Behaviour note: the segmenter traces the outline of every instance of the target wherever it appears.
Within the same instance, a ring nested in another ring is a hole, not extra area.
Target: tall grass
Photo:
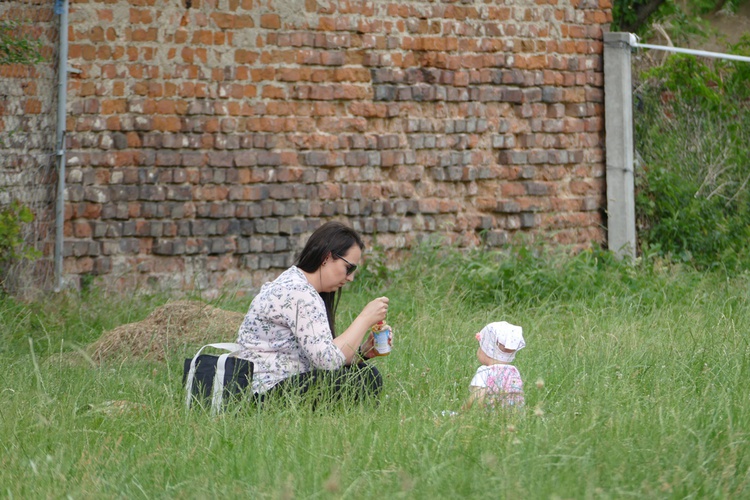
[[[750,403],[746,386],[750,376],[748,275],[729,276],[648,262],[620,263],[604,252],[590,251],[574,257],[560,257],[523,249],[503,254],[477,252],[469,256],[426,246],[396,270],[387,267],[384,255],[374,253],[339,305],[339,322],[344,326],[372,297],[387,293],[392,303],[389,321],[396,329],[392,355],[375,360],[385,377],[385,392],[379,404],[337,405],[315,410],[296,402],[259,409],[242,404],[217,417],[182,409],[181,366],[186,353],[178,353],[166,364],[132,361],[100,366],[64,362],[53,354],[95,340],[102,330],[144,317],[166,297],[65,297],[34,304],[0,303],[3,368],[0,377],[0,495],[10,498],[201,498],[225,496],[236,498],[736,498],[750,497]],[[474,334],[487,322],[504,319],[523,326],[528,346],[515,359],[525,381],[527,408],[520,413],[461,411],[476,364]],[[226,295],[214,305],[243,312],[249,300]],[[114,400],[133,403],[119,413],[105,404]]]

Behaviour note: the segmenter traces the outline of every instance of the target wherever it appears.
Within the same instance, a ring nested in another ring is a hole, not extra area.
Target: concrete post
[[[607,207],[608,247],[620,257],[635,257],[636,241],[635,220],[634,165],[631,59],[630,33],[604,33],[604,84],[605,106]]]

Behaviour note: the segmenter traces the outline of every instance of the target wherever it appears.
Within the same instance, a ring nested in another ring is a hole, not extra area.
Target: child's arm
[[[475,404],[483,404],[487,393],[487,387],[470,386],[470,394],[468,399],[461,409],[465,411],[468,410]]]

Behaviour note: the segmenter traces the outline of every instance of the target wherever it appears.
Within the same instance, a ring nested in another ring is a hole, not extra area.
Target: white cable
[[[737,55],[690,49],[666,46],[636,43],[635,36],[631,36],[629,45],[633,47],[660,50],[671,52],[689,54],[704,57],[724,59],[745,62],[750,62],[750,57]]]

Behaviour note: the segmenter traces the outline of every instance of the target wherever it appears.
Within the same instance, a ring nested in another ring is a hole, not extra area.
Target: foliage
[[[728,94],[735,96],[735,104],[742,103],[747,107],[750,96],[750,85],[747,84],[750,82],[750,63],[738,61],[725,61],[722,65],[726,70],[727,77],[724,82],[725,87]],[[743,34],[738,43],[729,46],[730,53],[745,56],[750,56],[750,34]]]
[[[750,207],[744,194],[742,203],[734,202],[728,205],[719,197],[708,198],[696,197],[697,184],[666,168],[656,167],[645,174],[648,185],[640,189],[637,198],[637,205],[640,213],[642,241],[663,255],[685,262],[691,262],[700,267],[723,266],[730,269],[746,268],[750,267],[750,253],[748,247],[750,240]]]
[[[14,265],[23,260],[32,260],[42,255],[37,249],[26,244],[23,233],[24,225],[31,223],[34,219],[34,215],[30,208],[18,200],[13,200],[4,208],[0,209],[0,287],[7,291],[8,278]]]
[[[385,391],[379,405],[357,404],[312,410],[296,403],[258,408],[243,404],[218,417],[199,411],[184,412],[181,382],[183,359],[195,351],[175,352],[167,364],[134,360],[102,365],[88,363],[73,347],[94,341],[103,330],[145,317],[162,299],[139,295],[56,295],[34,304],[0,299],[0,354],[5,366],[0,403],[0,442],[5,456],[0,473],[3,495],[11,498],[90,497],[417,498],[746,498],[750,493],[750,403],[743,396],[750,370],[750,348],[745,335],[750,325],[749,278],[668,265],[651,256],[629,264],[595,250],[572,257],[531,249],[463,254],[435,245],[424,245],[412,258],[386,269],[377,265],[377,278],[358,275],[340,304],[340,319],[352,317],[373,297],[383,293],[391,298],[390,323],[396,328],[392,355],[374,360],[384,377]],[[518,413],[459,411],[477,364],[475,332],[489,321],[504,319],[523,326],[527,344],[514,361],[524,377],[527,409]],[[229,297],[216,300],[221,307],[246,310],[248,298]]]
[[[668,0],[614,0],[612,6],[613,21],[612,26],[613,31],[637,32],[644,27],[649,19],[663,17],[668,10],[673,10],[674,4]]]
[[[44,59],[41,53],[41,41],[25,32],[26,25],[13,21],[0,21],[0,65],[15,64],[34,64],[43,61]]]
[[[654,22],[668,22],[678,35],[681,32],[702,32],[700,17],[721,10],[735,12],[741,0],[688,0],[684,1],[668,0],[614,0],[612,6],[613,21],[611,27],[612,31],[622,31],[643,34],[647,33]]]
[[[23,225],[30,223],[34,220],[34,215],[29,207],[18,200],[13,200],[9,205],[0,211],[0,264],[6,264],[11,261],[16,259],[31,258],[38,256],[38,252],[34,248],[26,246],[23,237]]]
[[[641,244],[665,255],[703,267],[720,265],[735,269],[750,267],[750,166],[748,146],[750,142],[750,106],[747,83],[750,69],[747,63],[719,61],[709,63],[692,56],[673,55],[662,65],[643,74],[637,99],[635,143],[643,164],[637,171],[636,184],[637,193],[636,208]],[[732,48],[738,53],[747,53],[750,46],[750,37],[744,36],[742,43]]]

